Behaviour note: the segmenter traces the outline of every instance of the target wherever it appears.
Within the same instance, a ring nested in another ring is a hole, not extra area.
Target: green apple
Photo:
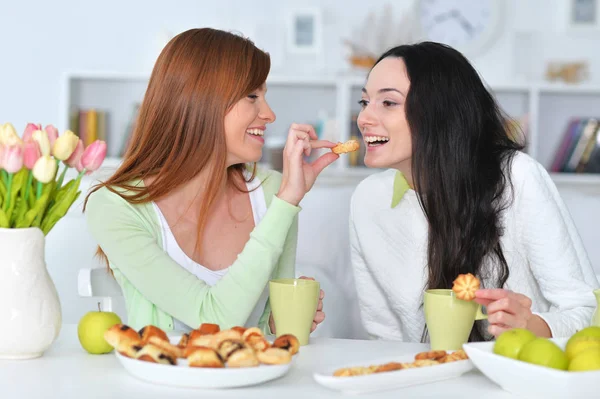
[[[600,348],[590,348],[579,353],[570,361],[568,371],[583,371],[600,370]]]
[[[564,351],[569,359],[570,360],[574,359],[578,354],[589,349],[596,348],[600,349],[600,337],[580,336],[569,339]]]
[[[102,354],[111,352],[114,348],[109,344],[107,343],[104,337],[104,333],[111,327],[116,324],[121,324],[122,322],[118,315],[113,312],[105,312],[101,310],[99,305],[99,311],[91,311],[84,315],[79,322],[78,327],[78,336],[81,346],[88,352],[92,354]]]
[[[600,327],[595,326],[591,326],[578,331],[570,337],[569,342],[576,339],[580,337],[593,337],[600,338]]]
[[[536,335],[527,329],[518,328],[514,328],[502,333],[497,339],[494,345],[493,352],[496,354],[514,359],[518,359],[521,350],[523,346],[536,338]]]
[[[561,370],[567,370],[569,364],[569,360],[563,350],[553,342],[544,338],[536,338],[523,346],[519,355],[519,360],[538,365]]]

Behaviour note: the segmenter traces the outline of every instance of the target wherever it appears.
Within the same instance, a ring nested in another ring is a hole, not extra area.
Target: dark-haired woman
[[[480,278],[483,288],[476,292],[476,300],[487,307],[488,321],[477,322],[469,340],[490,339],[513,327],[526,328],[543,337],[566,337],[589,324],[595,305],[592,291],[598,283],[574,224],[549,175],[539,163],[521,151],[522,145],[512,140],[508,130],[509,123],[467,59],[454,49],[437,43],[426,42],[396,47],[382,55],[370,72],[360,100],[362,108],[357,122],[367,147],[365,163],[368,167],[390,169],[371,176],[359,184],[352,198],[350,232],[352,258],[363,324],[372,337],[421,342],[426,331],[422,305],[424,289],[450,288],[458,274],[471,273]]]

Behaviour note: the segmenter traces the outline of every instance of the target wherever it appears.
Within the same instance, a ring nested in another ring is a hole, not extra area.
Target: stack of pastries
[[[234,327],[227,330],[220,330],[219,325],[204,323],[197,329],[183,335],[177,345],[172,344],[164,331],[152,325],[144,327],[138,332],[126,325],[118,324],[107,330],[104,336],[106,341],[115,348],[117,352],[124,356],[144,361],[169,365],[178,365],[178,359],[186,359],[189,367],[216,368],[228,367],[232,368],[255,367],[261,364],[270,365],[278,365],[290,363],[293,357],[299,351],[299,340],[294,336],[289,334],[280,336],[271,344],[264,336],[259,328]]]

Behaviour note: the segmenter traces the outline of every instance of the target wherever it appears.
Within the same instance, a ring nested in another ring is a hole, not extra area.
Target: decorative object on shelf
[[[575,32],[579,31],[583,32],[588,31],[596,31],[600,29],[600,5],[598,0],[567,0],[569,8],[567,14],[568,19],[567,24],[568,29]]]
[[[287,48],[289,53],[296,54],[310,54],[315,55],[321,53],[322,43],[322,17],[320,8],[303,8],[290,10],[288,15],[287,38]]]
[[[490,48],[496,38],[501,32],[504,16],[504,0],[464,0],[458,1],[436,0],[417,0],[416,9],[420,39],[438,42],[447,44],[460,51],[467,56],[475,56]]]
[[[589,79],[589,72],[588,63],[584,61],[578,62],[549,62],[546,69],[546,79],[551,82],[558,80],[568,83],[580,83],[588,79]]]
[[[393,21],[393,10],[391,5],[387,2],[378,18],[374,12],[370,12],[362,24],[352,32],[351,38],[344,40],[344,44],[348,50],[348,58],[352,67],[359,69],[368,69],[372,67],[376,61],[377,57],[390,48],[399,45],[413,43],[417,39],[415,23],[415,11],[411,9],[404,13],[398,21]]]
[[[67,212],[80,193],[78,190],[82,176],[99,168],[106,155],[106,143],[97,140],[85,149],[81,140],[72,132],[67,130],[60,137],[55,126],[49,125],[43,129],[39,124],[28,124],[21,139],[10,122],[0,126],[0,327],[0,358],[11,359],[22,359],[38,357],[51,345],[58,335],[62,320],[60,304],[56,289],[46,269],[45,256],[45,236]],[[68,168],[76,168],[79,172],[78,177],[63,184]],[[60,163],[64,165],[62,172],[57,174]]]

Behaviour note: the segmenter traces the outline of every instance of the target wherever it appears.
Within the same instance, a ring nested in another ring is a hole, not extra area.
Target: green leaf
[[[3,228],[9,228],[9,221],[6,215],[2,209],[0,209],[0,227]]]
[[[11,226],[15,226],[18,225],[19,221],[23,218],[26,212],[30,209],[29,206],[29,201],[25,200],[24,196],[18,198],[18,202],[15,213],[14,211],[13,213],[13,217],[11,221]]]
[[[73,194],[70,193],[64,196],[62,202],[57,204],[46,215],[42,223],[41,229],[46,236],[58,221],[66,215],[71,206],[77,199],[81,193],[81,191],[78,191]]]
[[[25,213],[24,217],[17,222],[16,228],[39,227],[39,222],[44,213],[48,204],[50,199],[50,195],[54,186],[54,182],[52,181],[44,186],[42,193],[39,199],[36,200],[34,206]]]
[[[18,193],[23,189],[27,179],[28,173],[27,169],[23,168],[18,172],[14,175],[12,182],[10,197],[10,202],[8,210],[6,211],[6,215],[9,221],[14,220],[12,216],[13,212],[17,205]]]
[[[41,227],[45,234],[63,217],[64,217],[75,200],[76,200],[80,193],[78,190],[81,179],[79,178],[71,181],[66,185],[60,189],[56,197],[56,202],[51,205],[42,222]]]

